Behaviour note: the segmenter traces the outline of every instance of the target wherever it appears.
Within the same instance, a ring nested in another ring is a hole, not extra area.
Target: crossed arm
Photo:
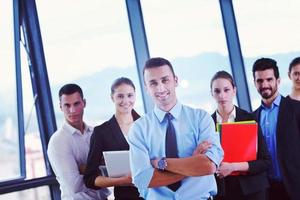
[[[86,188],[83,182],[83,175],[81,174],[84,170],[84,165],[78,166],[76,162],[75,157],[72,152],[70,145],[63,142],[66,141],[60,138],[54,137],[49,144],[47,152],[52,167],[56,175],[59,179],[61,185],[62,184],[65,190],[68,191],[73,198],[77,197],[79,199],[86,199],[90,195],[91,199],[93,195],[97,195],[95,190],[90,190]]]
[[[140,191],[146,191],[146,188],[150,188],[164,186],[174,183],[187,177],[208,175],[215,173],[216,169],[223,157],[223,151],[218,140],[218,135],[214,134],[214,127],[210,116],[207,114],[207,120],[203,120],[208,122],[201,126],[201,135],[196,135],[198,142],[206,140],[211,141],[211,145],[205,153],[201,152],[197,146],[192,155],[186,157],[176,158],[167,158],[166,160],[168,165],[164,171],[158,171],[157,162],[162,158],[158,157],[152,157],[156,155],[164,155],[160,153],[160,148],[150,142],[152,138],[148,135],[143,134],[144,128],[138,124],[131,129],[133,131],[129,135],[131,165],[131,169],[133,176],[133,181]],[[151,132],[152,129],[146,131]],[[148,150],[152,147],[152,151]],[[148,160],[151,159],[155,160]]]
[[[172,173],[174,172],[164,171],[160,171],[157,169],[155,169],[152,177],[148,186],[149,188],[165,186],[176,182],[182,180],[185,176],[180,174]]]
[[[203,142],[196,148],[192,156],[184,158],[166,158],[168,164],[165,171],[160,171],[156,168],[158,168],[158,159],[152,160],[151,162],[155,170],[153,174],[152,178],[149,184],[149,187],[156,187],[168,185],[176,182],[188,176],[201,176],[208,175],[212,174],[216,172],[216,164],[207,157],[204,153],[211,145],[211,144],[207,142]]]

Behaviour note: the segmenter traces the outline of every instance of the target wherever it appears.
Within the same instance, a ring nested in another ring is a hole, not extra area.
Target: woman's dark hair
[[[70,83],[71,84],[66,84],[60,88],[59,93],[59,98],[60,100],[61,96],[65,94],[65,95],[69,95],[73,94],[77,92],[78,92],[83,100],[83,97],[84,99],[83,94],[81,87],[76,84]]]
[[[211,80],[210,85],[211,90],[212,88],[213,81],[215,81],[217,79],[222,78],[227,80],[232,84],[233,88],[235,87],[235,83],[233,78],[228,72],[221,70],[223,71],[219,71],[215,73]]]
[[[132,86],[135,91],[135,87],[132,81],[128,78],[124,77],[119,77],[121,78],[117,78],[116,81],[115,79],[111,86],[111,94],[114,94],[116,88],[121,85],[124,84],[126,84]]]
[[[291,62],[289,66],[289,71],[287,72],[291,73],[292,68],[297,65],[300,64],[300,57],[295,57],[297,58],[294,58]]]

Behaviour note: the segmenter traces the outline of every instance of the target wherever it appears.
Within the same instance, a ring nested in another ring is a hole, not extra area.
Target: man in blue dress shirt
[[[154,110],[148,113],[135,122],[129,133],[130,155],[130,160],[133,182],[137,187],[142,197],[151,200],[157,199],[162,200],[192,200],[207,199],[216,194],[217,190],[215,179],[213,174],[223,158],[223,151],[220,145],[219,138],[215,131],[214,123],[210,115],[206,112],[200,109],[195,109],[181,104],[177,99],[175,89],[178,84],[178,79],[170,62],[163,58],[151,58],[146,63],[144,69],[144,81],[146,89],[149,94],[153,99],[155,104]],[[175,130],[177,144],[178,158],[166,158],[166,134],[168,123],[168,119],[164,116],[169,113],[174,117],[171,121]],[[199,144],[204,141],[209,141],[209,148],[204,152],[199,152]],[[180,181],[180,187],[174,191],[167,186]]]
[[[254,82],[258,92],[262,98],[261,106],[255,111],[257,118],[260,123],[264,137],[272,158],[272,163],[273,167],[269,170],[268,174],[270,182],[269,196],[268,200],[273,200],[277,199],[284,200],[300,200],[300,103],[291,99],[281,96],[278,90],[278,87],[280,83],[279,71],[276,61],[270,58],[260,58],[254,62],[252,73],[253,71]]]

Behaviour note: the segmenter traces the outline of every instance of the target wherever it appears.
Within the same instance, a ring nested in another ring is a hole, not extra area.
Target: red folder
[[[258,127],[257,123],[222,123],[221,126],[221,144],[224,151],[224,157],[223,162],[243,162],[247,161],[256,160],[257,148],[257,142],[258,138],[257,133]]]

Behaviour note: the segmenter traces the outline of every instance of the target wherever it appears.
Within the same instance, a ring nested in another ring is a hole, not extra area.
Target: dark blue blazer
[[[277,158],[279,162],[279,167],[283,178],[283,182],[286,189],[291,199],[292,200],[300,200],[300,102],[282,96],[282,98],[279,106],[279,110],[277,122],[276,136],[277,144]],[[260,118],[261,106],[254,112],[258,121]]]

